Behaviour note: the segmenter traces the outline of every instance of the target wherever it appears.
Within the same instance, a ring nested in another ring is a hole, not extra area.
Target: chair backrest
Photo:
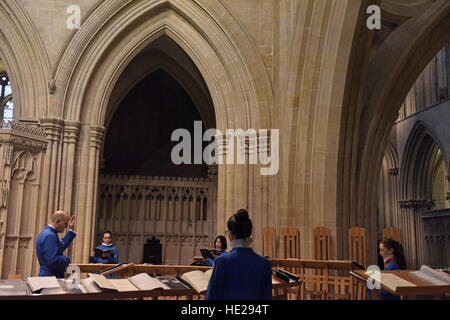
[[[353,227],[348,230],[349,242],[349,259],[355,261],[365,267],[367,264],[366,236],[366,232],[364,228],[358,227]]]
[[[295,258],[300,259],[300,243],[299,230],[296,228],[284,228],[283,231],[283,257],[284,259],[291,258]]]
[[[8,280],[20,280],[24,277],[23,276],[22,274],[8,274]]]
[[[402,244],[401,231],[399,228],[394,227],[390,227],[388,228],[384,228],[382,232],[383,238],[383,239],[390,238]]]
[[[329,228],[325,227],[317,227],[313,229],[313,252],[315,260],[331,260],[331,244],[330,246],[331,241],[330,234],[331,232]]]
[[[268,256],[271,258],[276,258],[276,229],[272,227],[263,227],[262,230],[262,237],[263,245],[262,243],[263,252],[263,256]]]

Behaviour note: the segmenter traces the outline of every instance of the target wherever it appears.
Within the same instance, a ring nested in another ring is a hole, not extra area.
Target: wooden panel
[[[276,258],[276,229],[272,227],[266,227],[262,228],[262,237],[263,245],[262,243],[263,252],[263,256],[267,256],[271,258]]]
[[[402,244],[401,231],[399,228],[393,227],[389,227],[391,228],[384,228],[382,232],[383,236],[383,240],[384,239],[390,238]]]

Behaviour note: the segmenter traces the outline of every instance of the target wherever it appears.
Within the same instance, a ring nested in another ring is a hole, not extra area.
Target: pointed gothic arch
[[[273,93],[263,61],[254,44],[236,21],[218,0],[175,1],[171,0],[148,1],[140,0],[126,2],[115,0],[107,0],[98,4],[84,19],[80,30],[72,34],[66,49],[59,59],[55,75],[55,83],[58,88],[48,113],[55,118],[78,124],[80,141],[74,158],[66,157],[69,151],[62,150],[70,165],[63,164],[67,171],[73,171],[75,182],[68,179],[62,182],[61,190],[71,190],[73,184],[77,186],[73,202],[70,195],[65,195],[66,203],[73,203],[77,211],[86,213],[79,220],[84,238],[75,244],[75,258],[83,262],[92,245],[92,236],[95,229],[94,216],[96,205],[96,194],[99,152],[104,134],[105,119],[111,111],[108,107],[111,92],[126,67],[144,48],[163,35],[171,38],[192,60],[202,76],[209,90],[213,102],[217,129],[238,128],[270,129],[273,104]],[[239,166],[219,165],[218,182],[217,230],[225,230],[226,218],[240,207],[247,207],[255,214],[253,218],[256,226],[269,219],[269,205],[264,205],[254,199],[268,196],[270,187],[267,178],[260,175],[259,167],[246,165]],[[74,163],[87,160],[89,164],[78,167]],[[227,185],[242,186],[231,189]]]
[[[15,117],[33,118],[37,119],[41,116],[47,114],[47,84],[50,80],[51,76],[50,63],[43,44],[36,27],[19,1],[11,0],[6,0],[0,2],[0,39],[0,55],[5,65],[13,90],[15,109]]]

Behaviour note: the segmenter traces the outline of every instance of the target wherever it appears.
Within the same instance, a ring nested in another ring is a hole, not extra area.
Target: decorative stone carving
[[[403,209],[410,209],[419,210],[424,209],[431,210],[434,205],[434,200],[429,199],[431,200],[405,200],[399,201],[400,208]]]
[[[54,93],[55,95],[56,89],[56,83],[54,79],[51,79],[48,83],[48,88],[49,94],[53,95]]]
[[[399,172],[399,168],[389,168],[388,170],[388,174],[391,176],[398,176]]]

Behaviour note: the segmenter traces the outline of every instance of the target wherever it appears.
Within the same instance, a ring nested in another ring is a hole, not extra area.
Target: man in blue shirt
[[[36,240],[36,252],[40,266],[40,270],[38,276],[55,276],[58,278],[64,278],[65,269],[70,263],[70,256],[64,256],[63,253],[70,244],[76,235],[73,231],[75,224],[75,215],[70,217],[65,211],[57,211],[52,215],[50,223],[41,231]],[[58,233],[63,233],[68,226],[69,229],[65,236],[60,241],[58,237]]]

